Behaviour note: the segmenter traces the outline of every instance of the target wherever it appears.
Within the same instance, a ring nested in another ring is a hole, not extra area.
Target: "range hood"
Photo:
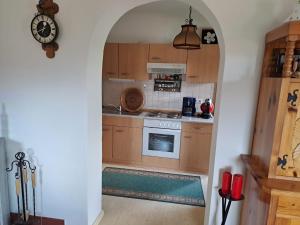
[[[170,75],[179,74],[186,74],[186,64],[177,64],[159,63],[147,63],[147,72],[150,74],[166,74]]]

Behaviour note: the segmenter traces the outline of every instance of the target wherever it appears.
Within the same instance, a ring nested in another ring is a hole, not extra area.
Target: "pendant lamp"
[[[191,50],[196,49],[200,49],[201,40],[199,36],[196,31],[197,30],[197,26],[192,24],[193,20],[191,17],[192,9],[192,8],[190,5],[189,12],[189,19],[186,19],[186,24],[181,26],[182,28],[181,32],[176,36],[173,42],[173,46],[178,49],[186,49]]]

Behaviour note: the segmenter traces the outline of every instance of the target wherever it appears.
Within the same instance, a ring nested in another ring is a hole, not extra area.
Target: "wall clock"
[[[58,32],[58,27],[56,23],[52,18],[48,16],[43,14],[39,14],[33,18],[31,25],[31,31],[33,36],[36,40],[42,44],[47,44],[53,42],[57,38]]]
[[[58,44],[55,42],[57,38],[59,33],[59,29],[57,24],[54,18],[54,16],[58,11],[59,9],[57,4],[52,1],[54,0],[40,0],[38,6],[37,4],[38,13],[36,14],[32,20],[31,25],[31,32],[35,40],[42,44],[42,48],[46,51],[46,56],[49,58],[53,58],[55,55],[55,51],[59,50],[58,49]]]

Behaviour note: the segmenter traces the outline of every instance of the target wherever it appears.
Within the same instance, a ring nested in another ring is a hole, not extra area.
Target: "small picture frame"
[[[218,41],[217,36],[214,30],[215,29],[203,29],[202,32],[202,44],[218,44]]]

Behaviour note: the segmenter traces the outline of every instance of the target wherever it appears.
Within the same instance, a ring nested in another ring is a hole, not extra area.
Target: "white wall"
[[[112,26],[127,11],[150,0],[115,0],[111,1],[101,0],[55,0],[61,6],[57,19],[61,29],[61,35],[58,40],[60,48],[55,59],[50,60],[45,57],[40,45],[35,42],[30,34],[29,25],[35,11],[34,1],[0,0],[0,102],[5,103],[10,123],[10,139],[22,143],[24,149],[32,148],[43,166],[44,197],[43,206],[43,214],[51,217],[66,218],[66,225],[75,225],[92,224],[101,209],[101,165],[100,161],[101,109],[101,81],[100,76],[103,45]],[[265,32],[278,25],[291,11],[294,0],[203,0],[216,17],[214,18],[200,0],[190,0],[191,4],[211,21],[213,26],[218,25],[215,19],[219,22],[218,31],[223,33],[225,46],[224,65],[224,81],[220,96],[218,128],[215,165],[210,172],[214,177],[212,186],[217,186],[219,169],[230,164],[234,171],[242,171],[238,159],[238,154],[248,152],[256,103],[259,72]],[[234,204],[227,224],[236,225],[240,210]],[[213,218],[217,193],[213,192],[211,208],[206,214]]]
[[[84,20],[80,18],[90,10],[81,5],[81,1],[57,1],[61,7],[59,16],[57,18],[61,28],[61,37],[58,41],[60,45],[60,49],[53,60],[47,59],[40,45],[32,39],[30,31],[30,23],[36,11],[35,6],[35,1],[22,1],[0,0],[0,7],[0,95],[0,102],[6,105],[9,122],[10,136],[11,141],[21,143],[20,150],[32,149],[43,167],[43,198],[42,215],[59,218],[66,218],[66,225],[81,225],[86,224],[87,217],[86,208],[86,191],[87,171],[86,167],[87,143],[85,135],[87,130],[85,120],[87,108],[86,103],[86,80],[85,75],[87,50],[87,43],[92,31],[92,16]],[[9,148],[8,152],[16,149]]]
[[[0,138],[0,224],[3,225],[9,225],[10,206],[9,202],[8,183],[8,179],[6,171],[7,157],[6,153],[5,140],[4,138]]]

